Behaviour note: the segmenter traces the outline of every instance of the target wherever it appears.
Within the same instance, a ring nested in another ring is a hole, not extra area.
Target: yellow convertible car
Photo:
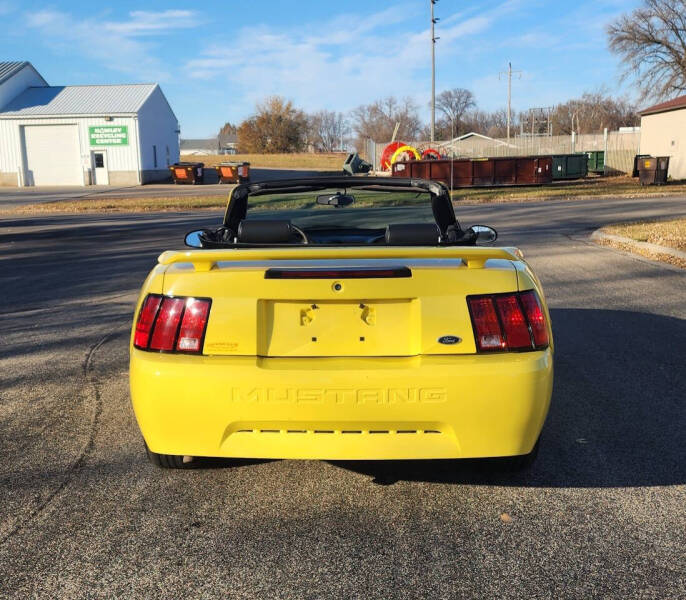
[[[522,469],[533,462],[550,401],[553,377],[553,343],[549,317],[540,283],[518,248],[483,246],[494,241],[498,234],[488,226],[460,227],[446,186],[423,180],[366,177],[325,177],[237,185],[231,193],[222,225],[188,233],[185,244],[192,249],[164,252],[142,286],[131,336],[130,382],[133,407],[152,463],[162,467],[185,468],[197,457],[332,459],[415,459],[505,457],[508,466]],[[264,214],[263,208],[284,209]]]

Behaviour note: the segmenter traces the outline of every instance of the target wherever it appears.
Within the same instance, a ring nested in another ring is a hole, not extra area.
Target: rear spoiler
[[[210,271],[220,262],[243,261],[296,260],[309,259],[328,260],[343,259],[419,259],[423,258],[442,259],[462,259],[468,268],[483,268],[488,259],[520,260],[524,257],[519,249],[512,247],[453,247],[384,247],[374,248],[364,247],[330,248],[324,247],[315,249],[311,247],[290,248],[286,247],[246,249],[224,249],[177,251],[166,251],[159,256],[158,261],[159,265],[169,265],[182,263],[193,264],[195,271]]]

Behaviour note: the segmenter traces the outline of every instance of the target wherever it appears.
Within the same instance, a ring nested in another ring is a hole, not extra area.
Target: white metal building
[[[670,156],[668,174],[675,180],[686,180],[686,94],[669,101],[646,108],[639,112],[641,116],[641,128],[640,153],[655,156]]]
[[[169,178],[168,165],[179,160],[178,122],[158,84],[89,85],[83,86],[48,86],[28,62],[21,69],[4,67],[9,74],[0,83],[0,153],[0,185],[40,186],[45,185],[133,185]],[[24,81],[14,80],[28,68],[41,79],[32,80],[24,75]],[[3,66],[19,63],[0,63],[0,78]]]

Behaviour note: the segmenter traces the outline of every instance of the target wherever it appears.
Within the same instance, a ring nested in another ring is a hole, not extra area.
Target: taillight
[[[134,345],[138,348],[147,348],[149,343],[150,333],[163,297],[156,295],[148,295],[142,305],[136,326],[134,338]]]
[[[201,299],[190,297],[169,297],[156,294],[150,294],[146,298],[140,311],[134,336],[134,346],[139,349],[153,351],[195,353],[201,353],[211,301],[207,299]]]
[[[541,349],[549,345],[547,325],[540,301],[535,291],[531,290],[524,292],[468,296],[467,300],[473,326],[477,350],[481,352],[506,351],[523,351]]]
[[[549,336],[544,313],[539,299],[535,291],[531,290],[520,294],[520,298],[523,306],[533,335],[534,343],[537,348],[549,346]]]

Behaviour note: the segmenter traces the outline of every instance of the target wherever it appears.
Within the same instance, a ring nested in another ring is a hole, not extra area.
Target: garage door
[[[81,165],[77,125],[33,125],[23,127],[23,132],[26,161],[26,184],[39,186],[44,185],[83,185],[83,175]]]

